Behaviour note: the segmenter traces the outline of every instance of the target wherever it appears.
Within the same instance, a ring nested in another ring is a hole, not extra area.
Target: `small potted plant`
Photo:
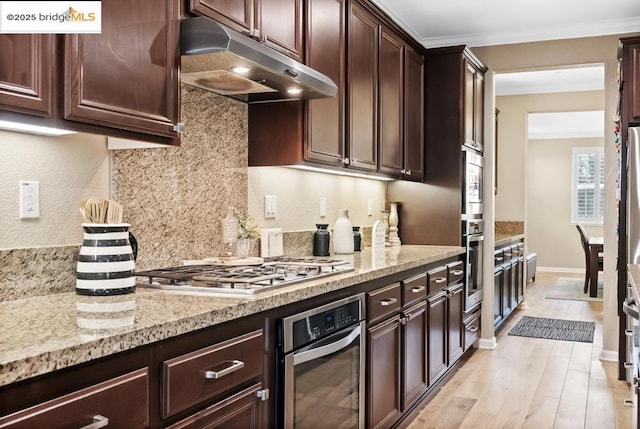
[[[252,246],[255,241],[260,238],[261,232],[261,227],[252,217],[247,214],[235,212],[235,215],[238,220],[238,238],[233,251],[234,256],[241,257],[247,257]]]

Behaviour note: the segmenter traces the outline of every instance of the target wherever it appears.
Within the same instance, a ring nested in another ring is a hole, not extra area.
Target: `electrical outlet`
[[[370,197],[367,201],[367,214],[368,216],[372,216],[373,212],[373,201]]]
[[[277,212],[277,200],[276,196],[272,195],[265,195],[265,211],[264,215],[265,219],[272,219],[276,218]]]
[[[39,181],[19,181],[19,209],[21,219],[30,218],[39,218]]]
[[[326,199],[325,197],[321,197],[320,200],[320,217],[325,217],[326,215]]]

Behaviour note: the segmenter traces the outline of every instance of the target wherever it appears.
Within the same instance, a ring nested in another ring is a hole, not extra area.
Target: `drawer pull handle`
[[[436,284],[440,284],[446,282],[447,279],[443,277],[438,277],[434,279],[434,281]]]
[[[93,423],[90,424],[82,427],[79,429],[97,429],[107,427],[109,423],[109,419],[106,417],[100,415],[97,415],[93,416]]]
[[[453,269],[452,274],[456,276],[461,276],[463,274],[463,270],[454,270]]]
[[[501,262],[505,259],[502,257],[496,257],[495,260],[497,262]]]
[[[380,301],[380,305],[385,306],[387,306],[395,304],[398,300],[395,298],[388,298]]]
[[[230,366],[219,371],[214,371],[210,370],[205,372],[205,379],[218,379],[234,372],[241,369],[245,366],[245,362],[238,360],[233,360]]]
[[[469,332],[473,333],[477,332],[479,328],[477,327],[479,326],[471,326],[473,327],[469,327],[468,330]]]
[[[425,286],[419,286],[415,287],[412,287],[411,290],[412,293],[419,293],[425,290],[426,289]]]
[[[633,330],[626,330],[624,331],[625,335],[626,336],[633,336]]]

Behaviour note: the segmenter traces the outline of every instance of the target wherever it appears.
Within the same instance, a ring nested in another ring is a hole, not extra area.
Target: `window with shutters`
[[[589,147],[585,148],[573,148],[572,153],[573,162],[572,179],[572,222],[577,223],[595,225],[602,225],[604,214],[604,152],[603,147]]]

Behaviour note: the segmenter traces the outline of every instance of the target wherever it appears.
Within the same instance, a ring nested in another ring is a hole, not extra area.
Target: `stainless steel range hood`
[[[194,17],[181,21],[181,79],[183,83],[228,96],[247,102],[257,102],[334,97],[337,93],[337,87],[330,78],[244,35],[226,27],[207,17]],[[292,89],[302,91],[298,93],[291,93]],[[240,68],[244,68],[244,73],[239,73]]]

